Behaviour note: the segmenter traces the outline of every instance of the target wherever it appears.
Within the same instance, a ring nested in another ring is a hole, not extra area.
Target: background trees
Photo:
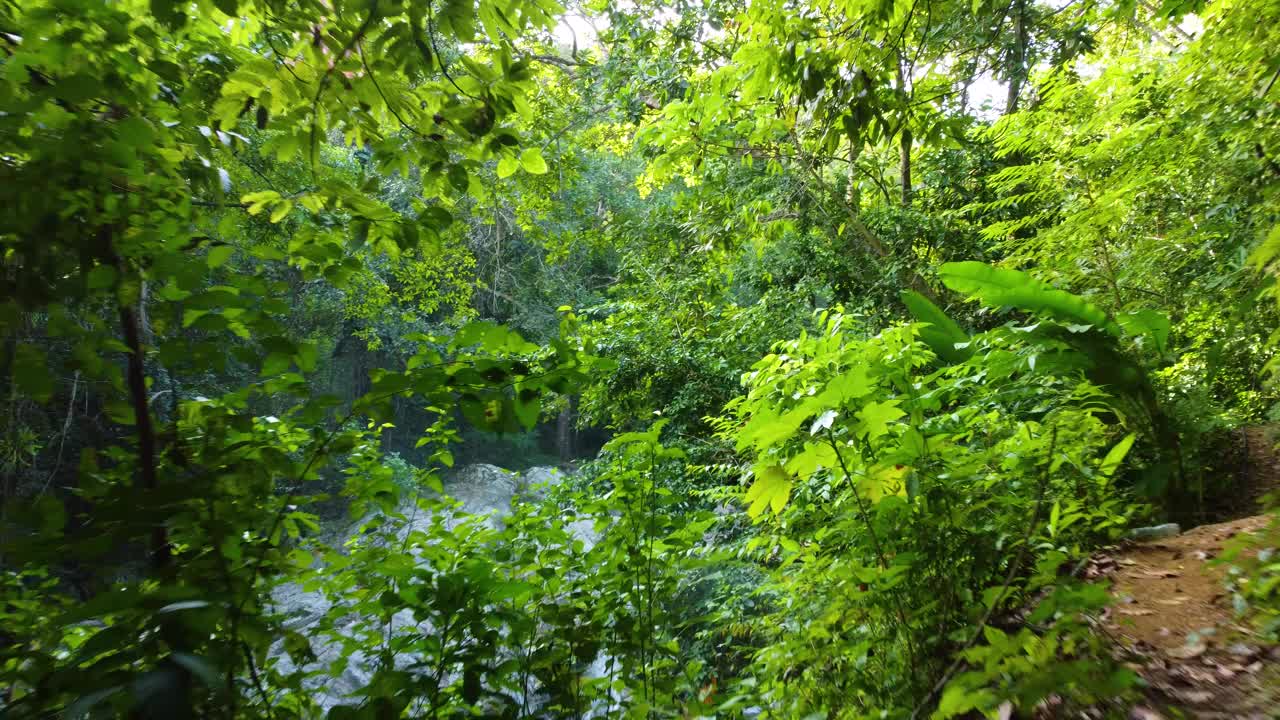
[[[1234,492],[1225,446],[1236,427],[1273,419],[1276,396],[1263,371],[1274,358],[1277,158],[1275,4],[980,1],[589,3],[569,10],[546,0],[165,3],[24,0],[0,5],[0,262],[0,512],[2,708],[14,714],[303,717],[660,715],[903,716],[1028,709],[1052,692],[1074,707],[1106,701],[1132,684],[1084,622],[1107,598],[1062,570],[1143,519],[1212,520]],[[454,515],[440,495],[456,464],[574,465],[574,478],[496,527]],[[343,668],[316,664],[319,641],[293,628],[273,595],[295,582],[327,597],[323,636],[371,668],[358,694],[335,708],[318,708],[309,690]],[[593,521],[600,543],[584,543],[577,521]]]

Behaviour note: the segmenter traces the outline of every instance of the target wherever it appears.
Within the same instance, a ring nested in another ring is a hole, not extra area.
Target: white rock
[[[476,515],[487,515],[491,526],[500,528],[504,517],[509,516],[514,502],[536,502],[545,500],[548,489],[564,481],[567,476],[555,467],[534,467],[522,474],[516,474],[490,464],[476,464],[462,467],[443,483],[444,493],[461,503],[458,512]],[[312,629],[330,610],[333,604],[320,592],[306,590],[294,583],[284,583],[273,590],[272,597],[278,611],[286,615],[285,627],[310,637],[317,660],[306,669],[325,669],[344,656],[340,642],[323,642]],[[322,710],[353,699],[351,694],[368,685],[374,671],[373,660],[365,653],[357,651],[345,657],[346,667],[336,678],[324,673],[306,683]],[[405,497],[397,511],[409,519],[408,525],[397,533],[402,537],[416,529],[426,529],[433,520],[432,513],[419,508],[415,497]],[[590,549],[599,539],[592,520],[584,518],[568,523],[568,529]],[[429,625],[416,623],[410,610],[395,614],[392,625],[396,633],[419,633],[431,631]],[[273,646],[272,655],[281,671],[290,673],[295,667],[284,650],[282,641]],[[335,538],[333,543],[339,546],[370,518],[366,518]],[[397,658],[397,666],[404,669],[421,658],[404,655]],[[358,618],[350,617],[341,624],[346,627],[358,622]],[[599,659],[587,673],[597,670],[603,659]],[[446,524],[451,527],[456,523],[450,519]]]

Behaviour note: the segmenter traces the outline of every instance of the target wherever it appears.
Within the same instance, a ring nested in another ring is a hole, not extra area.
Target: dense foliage
[[[632,717],[905,718],[1125,712],[1137,679],[1093,628],[1110,596],[1078,571],[1090,553],[1142,524],[1211,521],[1245,503],[1226,448],[1235,429],[1280,420],[1275,378],[1280,338],[1280,4],[1271,1],[631,0],[466,0],[0,0],[0,563],[0,716],[169,718]],[[1278,633],[1280,572],[1271,554],[1243,554],[1233,596],[1265,633]]]

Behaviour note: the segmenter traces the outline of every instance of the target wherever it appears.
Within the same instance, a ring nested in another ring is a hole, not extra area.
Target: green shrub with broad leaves
[[[921,326],[900,326],[865,339],[846,329],[844,316],[834,311],[820,315],[819,331],[779,345],[744,376],[747,394],[733,402],[718,426],[747,457],[743,503],[762,526],[742,547],[769,567],[774,608],[758,622],[767,640],[751,667],[760,701],[800,717],[815,712],[872,717],[928,705],[941,689],[943,717],[972,709],[989,710],[1008,698],[1027,708],[1052,692],[1085,704],[1121,691],[1133,678],[1113,665],[1085,630],[1084,618],[1106,605],[1106,590],[1074,581],[1069,566],[1097,542],[1118,537],[1138,509],[1118,484],[1117,471],[1134,438],[1110,425],[1109,394],[1078,374],[1049,371],[1034,360],[1043,349],[1016,328],[1001,328],[969,339],[970,358],[956,365],[943,364],[920,338]],[[949,659],[957,653],[969,660],[959,675]]]

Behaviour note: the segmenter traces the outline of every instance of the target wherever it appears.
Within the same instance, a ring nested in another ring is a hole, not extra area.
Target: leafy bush
[[[940,368],[914,325],[891,329],[864,340],[850,334],[837,310],[820,316],[820,331],[780,345],[743,377],[748,393],[734,402],[718,426],[751,459],[743,501],[763,525],[742,550],[769,564],[776,609],[757,628],[768,639],[751,669],[762,702],[790,716],[858,707],[860,715],[906,708],[931,697],[932,684],[949,680],[944,661],[959,650],[971,659],[1006,657],[986,680],[992,698],[1015,700],[1027,708],[1050,691],[1083,700],[1109,693],[1124,679],[1107,671],[1070,672],[1067,664],[1107,663],[1106,655],[1084,637],[1082,614],[1100,609],[1106,593],[1074,589],[1069,578],[1059,581],[1055,570],[1102,539],[1118,537],[1137,509],[1115,483],[1116,471],[1133,438],[1115,443],[1103,390],[1078,377],[1034,371],[1037,347],[1005,328],[973,338],[974,355],[964,363]],[[1017,621],[1017,608],[1036,606],[1035,622],[1009,642],[992,624]],[[974,648],[975,625],[998,644]],[[1041,677],[1072,678],[1065,686],[1030,684]],[[1035,662],[1012,660],[1024,645]],[[956,679],[973,690],[974,674]]]

